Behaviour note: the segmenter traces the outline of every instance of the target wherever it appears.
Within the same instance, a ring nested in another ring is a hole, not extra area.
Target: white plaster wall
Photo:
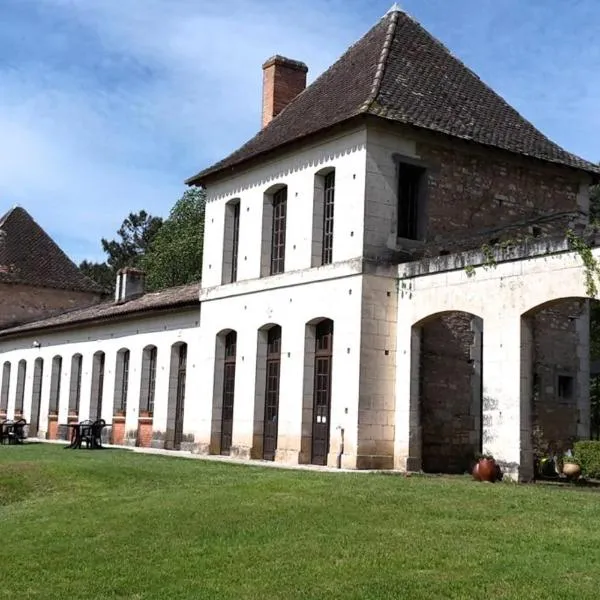
[[[252,436],[255,394],[257,340],[258,330],[266,324],[279,324],[282,330],[279,419],[279,447],[288,462],[298,462],[301,434],[304,372],[305,324],[319,317],[333,319],[334,333],[330,435],[330,465],[339,445],[339,427],[344,427],[346,448],[356,448],[360,366],[361,310],[362,276],[353,274],[317,282],[285,285],[286,275],[279,278],[280,285],[269,290],[224,297],[203,302],[200,338],[202,378],[197,392],[202,401],[191,407],[186,406],[186,416],[194,415],[192,429],[197,432],[196,441],[205,449],[210,442],[215,366],[214,352],[217,333],[227,329],[237,330],[237,345],[233,440],[233,446],[248,451],[252,445]]]
[[[157,362],[155,404],[153,430],[157,432],[164,432],[166,428],[168,396],[168,383],[172,345],[178,342],[188,343],[188,360],[186,376],[186,403],[193,404],[196,400],[195,391],[201,378],[199,367],[199,308],[188,308],[158,316],[142,317],[130,316],[127,321],[115,322],[108,321],[100,325],[82,325],[72,330],[32,333],[10,340],[0,340],[0,352],[1,362],[10,361],[12,365],[9,396],[8,417],[14,416],[18,360],[27,360],[27,373],[25,387],[24,416],[30,422],[34,366],[35,359],[39,357],[44,360],[39,434],[42,438],[46,434],[49,401],[52,359],[59,354],[63,358],[59,404],[59,424],[67,423],[72,356],[79,352],[83,357],[79,420],[88,419],[92,384],[93,354],[101,350],[106,353],[103,392],[102,416],[108,423],[112,422],[114,398],[116,361],[118,351],[123,348],[130,349],[130,362],[126,425],[127,430],[137,429],[142,351],[145,346],[152,344],[157,346]],[[38,348],[32,347],[34,340],[42,345]],[[184,433],[187,432],[184,415]]]
[[[282,155],[276,159],[236,176],[207,186],[207,198],[202,287],[207,288],[222,285],[223,246],[226,202],[238,197],[241,201],[237,281],[259,278],[260,274],[263,200],[265,192],[276,184],[288,185],[285,271],[311,268],[313,205],[315,174],[326,167],[336,167],[336,181],[333,257],[334,262],[360,257],[362,253],[363,237],[366,145],[366,130],[362,128],[330,138],[292,154]]]

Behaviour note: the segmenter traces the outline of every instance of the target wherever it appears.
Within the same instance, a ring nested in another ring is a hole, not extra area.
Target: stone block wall
[[[0,283],[0,329],[21,323],[28,322],[52,316],[59,313],[96,304],[102,299],[99,294],[36,287],[18,284],[12,284]]]
[[[476,453],[480,451],[481,435],[481,391],[477,373],[480,357],[476,350],[480,343],[478,328],[474,327],[474,319],[471,315],[456,312],[443,315],[426,322],[421,328],[420,385],[422,440],[422,469],[427,472],[440,472],[461,473],[468,469]]]

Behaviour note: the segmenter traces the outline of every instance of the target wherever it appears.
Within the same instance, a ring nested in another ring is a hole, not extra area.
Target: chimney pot
[[[305,89],[308,68],[305,63],[278,55],[274,55],[263,64],[263,88],[262,125],[263,129],[278,114],[300,93]]]

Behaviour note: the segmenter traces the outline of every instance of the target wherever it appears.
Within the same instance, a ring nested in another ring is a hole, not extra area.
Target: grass
[[[153,456],[115,450],[99,452],[65,451],[59,446],[36,444],[20,447],[0,446],[0,598],[199,599],[309,599],[432,598],[457,599],[527,598],[536,599],[597,598],[600,569],[600,495],[596,491],[547,487],[538,485],[478,484],[466,478],[419,477],[291,471]]]

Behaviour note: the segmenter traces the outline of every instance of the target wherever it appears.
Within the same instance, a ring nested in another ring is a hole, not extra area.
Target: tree
[[[202,264],[205,206],[206,200],[204,191],[195,187],[186,190],[171,211],[169,216],[152,241],[149,249],[141,261],[142,267],[147,273],[147,288],[153,290],[199,281],[201,277]]]
[[[86,275],[98,283],[109,292],[114,291],[117,271],[125,266],[140,267],[143,258],[154,238],[160,230],[163,224],[162,218],[149,215],[144,209],[136,213],[130,213],[117,232],[120,239],[109,240],[102,238],[101,242],[103,250],[108,256],[105,263],[92,262],[84,260],[79,266],[80,270]]]
[[[79,268],[83,273],[97,283],[108,292],[114,290],[115,282],[115,274],[109,265],[105,263],[101,263],[84,260],[80,263]]]
[[[137,213],[130,213],[117,232],[121,240],[107,240],[103,238],[101,241],[104,252],[108,254],[107,263],[115,272],[124,267],[139,267],[143,257],[147,251],[152,241],[164,224],[162,218],[149,215],[144,209]]]

